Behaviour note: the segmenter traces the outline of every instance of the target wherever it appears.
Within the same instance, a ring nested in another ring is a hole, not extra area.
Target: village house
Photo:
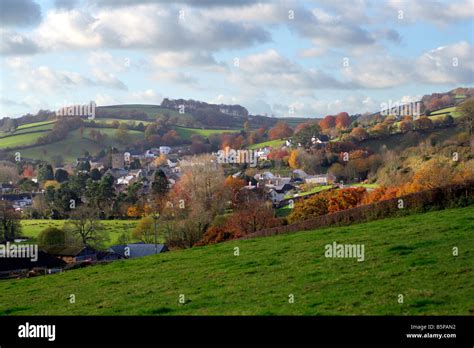
[[[263,147],[265,148],[261,148],[256,151],[255,156],[256,156],[258,160],[268,160],[268,157],[271,151],[271,148],[269,147]]]
[[[139,243],[134,243],[117,245],[110,247],[108,251],[116,253],[121,256],[125,258],[133,258],[142,257],[169,251],[166,245],[162,244],[148,244],[141,242],[137,242]]]
[[[97,251],[91,247],[85,246],[59,246],[55,247],[48,248],[48,253],[56,257],[69,264],[72,263],[87,261],[97,261]]]
[[[12,183],[10,181],[9,183],[3,182],[5,183],[0,183],[0,192],[1,194],[5,194],[12,193],[14,189],[14,187]]]
[[[288,192],[295,189],[295,186],[292,185],[288,183],[284,183],[286,184],[276,185],[266,185],[266,191],[269,198],[272,202],[274,204],[279,204],[284,198]]]
[[[170,153],[171,149],[171,147],[165,146],[160,146],[159,149],[159,154],[168,155]]]
[[[322,174],[310,176],[305,177],[304,179],[306,184],[316,184],[327,185],[332,184],[336,180],[335,176],[329,173],[325,174]]]

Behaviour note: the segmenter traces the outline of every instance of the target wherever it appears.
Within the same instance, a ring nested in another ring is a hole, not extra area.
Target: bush
[[[40,233],[38,237],[38,241],[39,247],[46,250],[53,246],[64,245],[66,240],[65,233],[64,231],[55,227],[49,227],[40,232]]]

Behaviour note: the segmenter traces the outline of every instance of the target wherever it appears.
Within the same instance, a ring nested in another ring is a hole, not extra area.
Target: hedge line
[[[461,184],[453,184],[442,187],[425,190],[407,195],[357,207],[350,209],[320,216],[292,224],[275,227],[258,231],[247,235],[240,239],[245,239],[282,234],[314,229],[331,226],[340,226],[380,219],[388,217],[399,216],[424,212],[431,210],[438,210],[469,205],[474,203],[474,181],[469,181]],[[403,202],[403,208],[399,208],[400,200]]]

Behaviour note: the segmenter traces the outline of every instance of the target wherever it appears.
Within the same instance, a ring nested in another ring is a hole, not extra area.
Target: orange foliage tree
[[[337,115],[335,121],[336,125],[336,128],[341,129],[347,128],[351,124],[351,120],[347,112],[342,112],[338,114]]]
[[[286,122],[280,121],[274,127],[269,130],[268,135],[269,133],[269,138],[272,140],[280,139],[289,137],[293,134],[293,130],[291,128]]]

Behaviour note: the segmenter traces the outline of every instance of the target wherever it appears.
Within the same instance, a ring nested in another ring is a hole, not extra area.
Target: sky
[[[245,0],[181,0],[172,2],[161,0],[0,0],[0,116],[16,117],[42,109],[57,110],[61,107],[94,102],[98,105],[135,104],[159,104],[163,98],[185,98],[220,104],[239,104],[247,108],[251,114],[272,115],[279,117],[322,117],[344,111],[351,114],[377,111],[390,102],[414,102],[424,95],[474,85],[474,0],[310,0],[306,1],[286,0],[261,1]]]

